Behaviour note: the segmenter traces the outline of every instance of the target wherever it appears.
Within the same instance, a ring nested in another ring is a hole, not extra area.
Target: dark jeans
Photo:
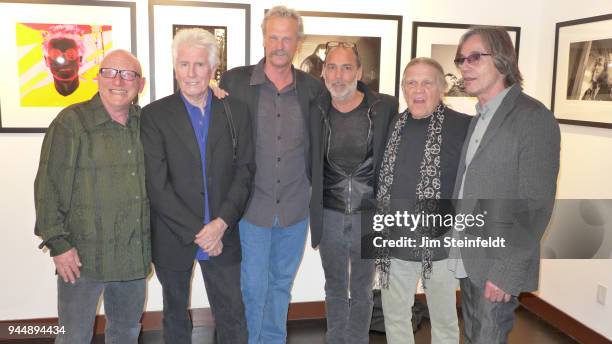
[[[462,316],[464,321],[464,344],[488,344],[492,343],[501,344],[507,344],[509,333],[512,329],[514,321],[514,312],[518,305],[517,297],[512,296],[509,302],[490,302],[484,298],[484,289],[476,285],[468,278],[460,278]]]
[[[323,226],[323,232],[319,248],[325,275],[326,310],[327,324],[326,342],[330,344],[343,343],[357,344],[369,342],[369,328],[373,306],[372,289],[374,274],[374,260],[361,259],[361,214],[348,215],[329,209],[324,209]]]
[[[200,265],[210,306],[215,321],[216,344],[238,344],[247,343],[247,330],[240,286],[240,263],[224,266],[220,266],[209,261],[200,261]],[[182,271],[174,271],[156,266],[156,275],[162,286],[163,300],[163,335],[165,343],[174,344],[191,343],[192,331],[192,324],[188,311],[192,270]]]
[[[140,279],[131,281],[105,282],[83,277],[78,278],[75,284],[65,283],[62,278],[58,276],[58,307],[59,325],[64,327],[65,333],[57,335],[55,344],[87,344],[91,342],[98,301],[102,292],[104,297],[104,305],[106,317],[105,338],[105,343],[137,343],[140,330],[140,321],[144,307],[146,280]]]

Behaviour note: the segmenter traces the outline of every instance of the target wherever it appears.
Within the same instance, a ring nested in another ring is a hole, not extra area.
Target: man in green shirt
[[[35,182],[36,234],[44,239],[40,247],[46,246],[50,251],[58,276],[58,311],[60,331],[55,343],[90,343],[98,300],[103,291],[107,321],[105,332],[106,342],[137,343],[145,295],[146,277],[150,270],[150,240],[148,199],[146,194],[143,150],[140,141],[140,110],[133,103],[145,83],[138,60],[127,51],[117,50],[108,54],[102,62],[98,77],[99,91],[91,100],[70,106],[60,112],[50,126],[43,141],[39,167]]]

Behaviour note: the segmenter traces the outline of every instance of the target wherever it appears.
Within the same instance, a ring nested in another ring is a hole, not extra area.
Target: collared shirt
[[[125,126],[113,121],[101,102],[100,96],[96,94],[91,100],[70,106],[60,112],[47,131],[42,147],[39,167],[35,182],[36,227],[34,232],[43,238],[43,244],[49,248],[53,257],[76,247],[82,264],[80,275],[103,281],[123,281],[144,278],[150,270],[151,252],[150,246],[149,203],[146,193],[143,149],[140,140],[140,125],[139,108],[132,106]]]
[[[485,104],[476,103],[476,109],[477,115],[475,120],[477,120],[474,130],[469,140],[465,158],[466,168],[463,175],[458,198],[463,198],[463,191],[466,173],[473,158],[478,148],[495,113],[496,112],[510,89],[510,86],[499,93],[488,102]]]
[[[250,81],[250,85],[257,85],[259,89],[259,96],[257,116],[256,152],[255,156],[257,168],[254,179],[253,195],[244,216],[247,221],[261,227],[273,227],[275,217],[282,228],[296,223],[306,218],[308,214],[309,190],[310,185],[306,172],[305,150],[308,143],[304,118],[300,108],[296,85],[296,75],[293,69],[293,83],[280,90],[266,77],[264,70],[264,60],[261,60],[254,70]]]
[[[485,104],[476,103],[476,107],[477,117],[473,120],[477,120],[473,133],[469,139],[469,143],[466,152],[465,163],[466,167],[463,174],[459,191],[458,198],[462,200],[466,175],[470,164],[482,140],[491,121],[511,87],[508,87],[499,93]],[[467,273],[463,264],[461,257],[460,249],[453,246],[450,250],[449,256],[457,259],[449,259],[448,269],[455,272],[455,278],[463,278],[467,277]],[[453,236],[460,232],[455,230]]]
[[[204,209],[204,224],[208,224],[210,221],[210,213],[208,201],[208,196],[206,178],[206,146],[211,114],[212,92],[209,88],[207,97],[207,101],[204,107],[204,113],[199,107],[192,104],[180,93],[182,99],[184,103],[190,119],[199,148],[202,167],[203,188],[204,202],[203,201]],[[199,247],[198,248],[196,254],[196,260],[208,260],[208,254]]]

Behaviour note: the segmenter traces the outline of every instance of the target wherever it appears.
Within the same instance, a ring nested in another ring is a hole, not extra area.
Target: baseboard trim
[[[521,306],[563,333],[581,343],[598,344],[611,344],[611,341],[540,298],[536,295],[531,293],[523,293],[519,298]],[[289,304],[288,321],[319,319],[325,319],[325,305],[323,301],[314,301],[312,302],[301,302]],[[196,308],[190,310],[193,326],[211,326],[215,324],[210,308]],[[156,331],[162,328],[162,311],[150,311],[143,314],[142,323],[143,331]],[[57,318],[41,318],[37,319],[28,319],[0,321],[0,324],[15,323],[22,325],[57,325]],[[103,315],[97,315],[95,323],[95,334],[103,334],[106,320]],[[417,294],[416,298],[425,303],[426,299],[424,294]],[[457,291],[457,305],[460,306],[460,292]],[[10,339],[4,338],[0,335],[0,339]]]
[[[524,293],[520,295],[519,300],[522,307],[543,320],[563,333],[581,343],[596,344],[611,344],[612,341],[578,321],[572,317],[545,301],[535,294],[529,293]]]

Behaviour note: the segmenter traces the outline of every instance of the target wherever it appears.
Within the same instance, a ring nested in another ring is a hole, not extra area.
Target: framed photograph
[[[560,123],[607,128],[612,128],[612,14],[556,23],[555,46],[551,103],[551,108]]]
[[[97,92],[98,88],[96,79],[100,63],[108,51],[121,48],[136,53],[135,10],[135,2],[114,2],[89,0],[81,1],[47,1],[40,3],[33,1],[8,1],[0,0],[0,31],[3,35],[0,51],[0,74],[4,77],[0,87],[0,132],[43,132],[63,107],[88,100]]]
[[[317,77],[321,77],[322,63],[325,57],[325,43],[329,41],[344,41],[356,43],[362,63],[363,72],[362,81],[371,87],[375,91],[398,96],[399,92],[402,16],[343,13],[299,11],[304,21],[305,38],[301,48],[294,58],[294,66],[308,72]]]
[[[411,58],[420,57],[431,57],[440,63],[443,67],[448,85],[445,95],[445,104],[457,111],[469,114],[475,114],[475,105],[477,101],[475,97],[470,97],[463,88],[463,81],[459,72],[454,64],[454,60],[459,41],[461,37],[469,28],[478,24],[437,23],[433,22],[413,22],[412,37]],[[517,57],[519,56],[520,36],[521,27],[517,27],[505,26],[514,44]]]
[[[235,67],[249,64],[250,48],[250,4],[242,4],[187,1],[151,0],[149,3],[150,61],[150,79],[151,101],[162,98],[175,92],[177,87],[174,77],[172,57],[172,41],[175,34],[180,30],[186,28],[202,28],[212,33],[216,38],[220,47],[219,63],[214,79],[219,82],[222,72]]]

